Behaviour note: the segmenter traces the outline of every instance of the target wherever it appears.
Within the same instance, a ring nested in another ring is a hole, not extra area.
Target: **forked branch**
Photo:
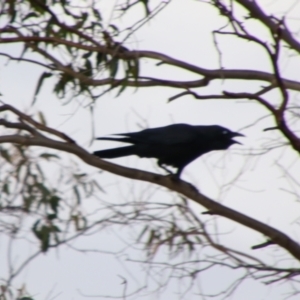
[[[300,261],[300,245],[282,232],[274,228],[234,210],[223,205],[211,199],[200,193],[197,189],[187,182],[180,180],[176,180],[169,176],[164,176],[144,171],[124,167],[104,161],[95,156],[76,144],[69,141],[64,142],[58,141],[42,135],[37,135],[33,133],[36,131],[30,129],[26,126],[22,127],[23,123],[9,123],[3,123],[3,126],[9,125],[7,127],[25,130],[32,135],[26,136],[20,134],[4,135],[0,137],[0,143],[14,143],[26,146],[39,146],[58,150],[76,155],[79,159],[88,164],[95,167],[126,178],[153,183],[179,193],[191,200],[203,206],[215,215],[219,215],[252,229],[266,236],[269,240],[285,249],[295,258]],[[9,108],[19,116],[33,125],[37,125],[40,130],[51,133],[55,133],[56,136],[64,136],[44,125],[41,126],[38,122],[33,121],[32,118],[23,114],[20,115],[18,110],[9,106],[5,105],[0,107],[0,111],[4,111]]]

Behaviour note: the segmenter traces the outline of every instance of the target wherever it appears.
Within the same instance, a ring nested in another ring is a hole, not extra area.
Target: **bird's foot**
[[[170,173],[167,175],[165,176],[168,177],[172,180],[170,181],[179,182],[180,181],[180,177],[175,173],[174,175],[174,173]]]

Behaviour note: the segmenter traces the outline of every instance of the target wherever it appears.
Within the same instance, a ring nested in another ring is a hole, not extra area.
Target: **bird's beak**
[[[242,134],[237,132],[232,132],[232,137],[244,137],[246,136]],[[241,144],[241,145],[243,144],[235,140],[234,141],[233,139],[234,143]]]

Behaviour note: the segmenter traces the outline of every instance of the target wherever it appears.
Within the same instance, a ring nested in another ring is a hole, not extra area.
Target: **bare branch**
[[[271,112],[271,113],[276,114],[276,109],[264,99],[261,97],[251,93],[235,93],[224,91],[223,90],[223,94],[228,97],[230,98],[239,99],[249,99],[258,101],[261,104]]]
[[[49,133],[61,138],[62,139],[70,143],[74,143],[76,142],[65,134],[54,129],[46,126],[34,120],[29,116],[21,112],[12,106],[7,104],[0,106],[0,112],[8,110],[19,116],[20,119],[25,121],[31,124],[38,129]],[[23,129],[27,130],[33,133],[33,134],[37,132],[36,131],[32,132],[32,128],[28,127],[26,127],[28,129],[25,129],[25,127],[18,129]]]
[[[280,71],[279,68],[278,63],[280,52],[280,42],[282,34],[282,30],[281,25],[283,24],[283,20],[279,23],[278,23],[276,32],[273,32],[274,42],[275,40],[275,47],[274,45],[275,50],[273,54],[270,54],[271,59],[274,71],[275,79],[276,77],[277,84],[282,95],[282,102],[278,111],[277,118],[277,123],[281,122],[280,118],[281,119],[283,120],[284,116],[284,112],[287,106],[289,98],[289,95],[287,90],[281,77]]]
[[[207,208],[207,209],[215,214],[222,216],[245,226],[261,233],[266,236],[275,243],[288,251],[293,256],[300,261],[300,245],[283,233],[265,224],[216,202],[200,193],[188,183],[183,181],[174,180],[169,176],[164,176],[134,169],[122,167],[115,164],[104,161],[93,155],[92,155],[82,148],[75,144],[69,143],[65,143],[44,137],[26,137],[18,135],[7,135],[0,137],[0,143],[15,143],[28,146],[38,146],[50,148],[74,154],[81,160],[90,165],[112,173],[118,175],[128,178],[143,181],[150,182],[177,192],[197,203]]]
[[[183,69],[205,77],[205,78],[210,80],[217,79],[223,80],[225,79],[252,80],[268,82],[275,86],[276,86],[276,79],[274,75],[267,72],[242,69],[207,69],[199,67],[157,52],[151,51],[135,51],[117,52],[113,49],[102,46],[89,46],[72,42],[71,41],[59,40],[55,37],[17,37],[15,38],[1,38],[0,43],[27,42],[32,48],[34,44],[30,44],[30,42],[44,42],[56,44],[57,43],[63,44],[74,47],[78,49],[82,49],[99,53],[109,54],[120,59],[129,60],[127,59],[148,58],[161,61],[165,64]],[[95,86],[113,84],[117,85],[123,83],[124,79],[119,80],[108,78],[98,80],[85,76],[81,73],[75,71],[68,67],[64,66],[56,59],[48,53],[37,47],[37,43],[34,47],[40,54],[56,64],[58,69],[80,80],[88,85]],[[135,80],[128,80],[126,84],[133,87],[160,86],[160,82],[167,82],[160,79],[146,81],[133,79]],[[198,86],[199,81],[184,82],[176,81],[169,81],[169,86],[177,88],[190,88],[203,86],[203,78]],[[281,79],[287,89],[300,91],[300,83],[296,81],[285,79]],[[21,57],[19,61],[23,61]]]
[[[269,240],[270,241],[268,241],[264,243],[253,246],[250,248],[254,250],[266,247],[270,245],[274,245],[274,242]]]
[[[244,7],[250,13],[250,17],[260,20],[263,24],[267,26],[272,32],[276,32],[278,28],[278,23],[277,21],[276,23],[272,17],[265,14],[256,1],[246,0],[234,0],[238,3]],[[285,23],[282,29],[281,36],[284,41],[294,50],[300,53],[300,44],[293,36],[288,28],[287,27]]]

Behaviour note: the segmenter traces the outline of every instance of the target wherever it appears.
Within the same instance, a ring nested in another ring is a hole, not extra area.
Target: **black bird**
[[[154,158],[158,159],[158,165],[169,173],[172,173],[164,166],[167,165],[177,168],[175,175],[178,179],[185,166],[200,156],[208,152],[216,150],[224,150],[236,143],[241,144],[231,138],[244,135],[230,130],[218,125],[202,126],[194,126],[186,124],[174,124],[162,127],[147,129],[138,132],[114,134],[121,137],[101,137],[96,139],[101,140],[107,140],[123,142],[132,144],[133,145],[123,147],[97,151],[93,154],[101,158],[114,158],[132,155],[136,155],[140,157]]]

